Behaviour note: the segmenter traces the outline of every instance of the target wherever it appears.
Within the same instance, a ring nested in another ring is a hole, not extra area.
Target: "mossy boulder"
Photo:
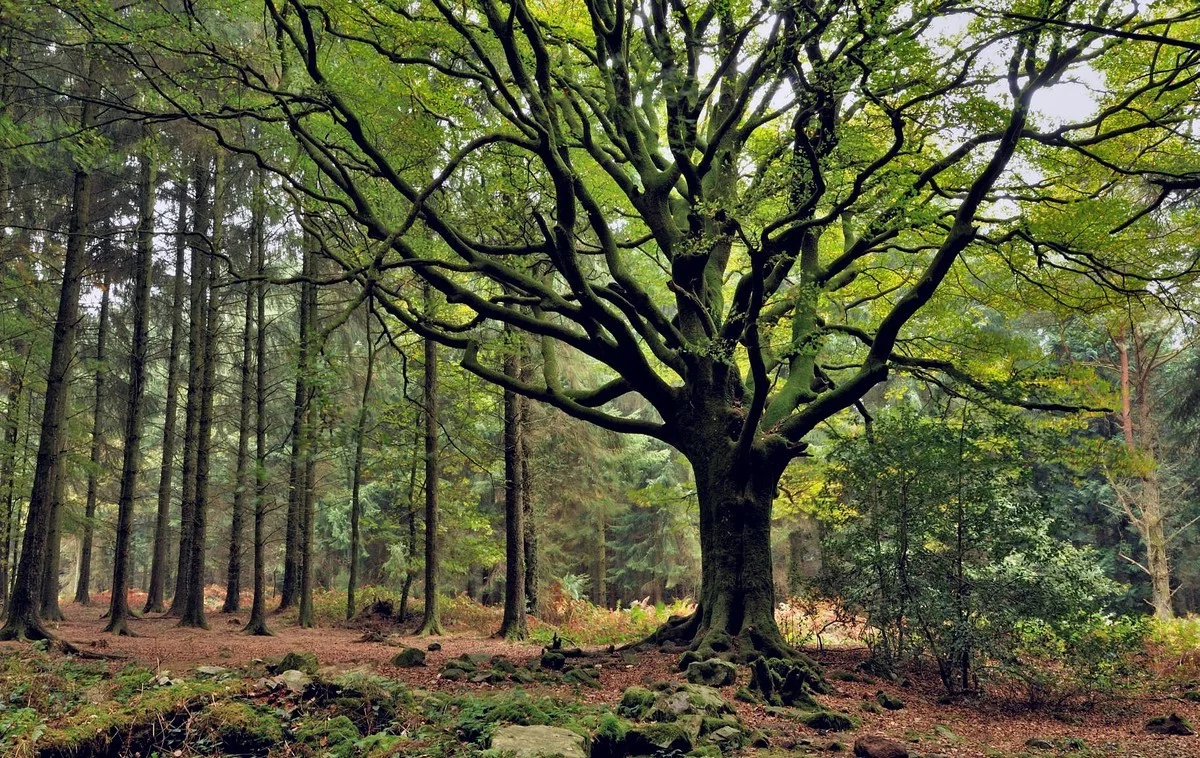
[[[540,725],[508,725],[496,729],[491,738],[490,749],[494,752],[521,758],[588,758],[587,738],[571,730],[559,727]]]
[[[732,708],[717,689],[701,685],[661,682],[653,690],[634,686],[626,689],[617,710],[619,715],[633,720],[668,723],[682,720],[686,717],[696,716],[701,719],[725,716],[734,713]]]
[[[627,755],[625,747],[627,737],[633,726],[626,720],[612,713],[606,712],[600,715],[596,728],[592,736],[592,741],[590,758],[622,758]]]
[[[601,688],[598,672],[596,669],[589,667],[578,667],[566,671],[563,676],[563,681],[567,683],[575,684],[592,688]]]
[[[1194,727],[1187,719],[1174,712],[1166,716],[1155,717],[1146,722],[1144,729],[1147,733],[1164,735],[1191,736],[1196,734]]]
[[[316,675],[318,670],[318,659],[313,653],[293,651],[286,654],[272,669],[273,673],[279,674],[285,671],[294,670],[300,671],[311,676]]]
[[[690,683],[716,687],[728,686],[736,683],[738,671],[736,666],[728,661],[714,658],[702,661],[696,661],[689,664],[686,670],[686,678]]]
[[[647,718],[652,711],[657,696],[654,691],[638,686],[631,686],[624,691],[620,702],[617,708],[619,714],[628,718],[639,720]]]
[[[888,710],[894,711],[903,709],[906,706],[902,699],[891,695],[880,689],[876,694],[875,698],[879,705]]]
[[[823,731],[845,731],[857,728],[859,724],[858,720],[852,716],[842,712],[821,709],[802,713],[799,717],[800,721],[811,728]]]
[[[542,653],[540,661],[540,665],[544,668],[552,670],[561,670],[565,667],[566,657],[560,652],[548,650]]]
[[[225,700],[216,702],[198,717],[195,724],[198,729],[210,735],[228,753],[242,755],[263,755],[271,748],[283,740],[283,729],[279,719],[247,703],[234,700]]]
[[[405,668],[424,666],[426,657],[425,652],[417,648],[407,647],[402,650],[392,657],[391,664],[396,667]]]
[[[684,753],[691,751],[696,743],[694,737],[683,724],[655,722],[636,726],[630,730],[625,741],[626,755],[653,755],[673,751]]]

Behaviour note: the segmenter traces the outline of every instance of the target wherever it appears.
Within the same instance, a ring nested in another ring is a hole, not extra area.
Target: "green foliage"
[[[1022,620],[1016,627],[1014,642],[998,666],[1004,675],[1023,683],[1029,705],[1036,707],[1061,707],[1075,700],[1093,701],[1130,690],[1146,672],[1146,641],[1151,627],[1146,619],[1127,617],[1110,617],[1098,613],[1058,622],[1039,619]]]
[[[981,662],[1012,649],[1017,642],[1012,632],[1022,622],[1036,620],[1059,625],[1085,620],[1115,594],[1117,587],[1104,577],[1092,552],[1052,538],[1050,523],[1029,486],[1025,456],[1033,452],[1028,436],[1012,424],[976,421],[964,410],[960,418],[928,417],[903,407],[881,413],[869,434],[843,441],[831,453],[830,489],[839,505],[826,536],[824,591],[853,612],[864,614],[873,634],[874,653],[889,664],[928,655],[935,663],[948,690],[973,688],[972,674]]]
[[[532,725],[548,725],[553,723],[547,708],[551,703],[543,698],[531,698],[519,687],[507,693],[491,696],[465,699],[454,726],[456,732],[463,741],[485,745],[496,727],[503,724]]]

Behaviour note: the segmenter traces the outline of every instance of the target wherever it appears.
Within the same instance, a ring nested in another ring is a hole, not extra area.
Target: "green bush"
[[[823,592],[850,613],[866,618],[874,655],[889,667],[922,657],[933,661],[948,691],[973,690],[984,662],[1006,657],[1020,641],[1012,632],[1025,622],[1040,621],[1062,630],[1083,621],[1117,594],[1119,587],[1104,576],[1095,554],[1051,537],[1051,523],[1030,483],[1031,436],[1014,424],[973,421],[968,414],[933,418],[903,408],[879,414],[870,435],[845,440],[833,448],[827,493],[836,503],[825,530]]]

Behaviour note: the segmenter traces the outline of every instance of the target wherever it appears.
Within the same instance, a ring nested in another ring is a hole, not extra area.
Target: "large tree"
[[[951,0],[793,3],[588,0],[568,7],[529,0],[427,0],[401,5],[323,0],[268,0],[264,30],[258,5],[235,6],[185,3],[168,39],[128,32],[134,21],[95,29],[138,66],[172,111],[210,128],[227,148],[253,154],[306,200],[305,232],[341,270],[325,279],[369,285],[379,306],[419,335],[451,347],[467,369],[503,387],[610,430],[653,436],[679,449],[693,466],[700,502],[702,589],[696,614],[660,633],[707,647],[791,655],[774,623],[769,529],[777,484],[788,462],[805,454],[808,435],[897,370],[937,371],[1000,397],[1035,407],[1065,408],[1025,385],[987,383],[951,363],[939,337],[960,326],[922,323],[922,308],[997,248],[1038,248],[1021,221],[1030,206],[1054,201],[1056,155],[1092,162],[1116,183],[1138,180],[1142,152],[1106,149],[1106,143],[1157,129],[1156,153],[1180,149],[1169,127],[1193,118],[1185,91],[1196,62],[1171,48],[1134,66],[1098,66],[1132,46],[1153,47],[1158,22],[1103,2],[999,3],[983,12]],[[1104,78],[1115,96],[1081,117],[1036,118],[1033,100],[1076,75]],[[501,354],[484,343],[483,321],[500,322],[542,341],[542,377],[523,380],[500,369]],[[304,158],[287,165],[251,141],[233,117],[284,128]],[[156,67],[182,48],[203,56],[205,82],[224,74],[235,87],[187,86],[186,76]],[[566,381],[557,359],[585,357],[608,369],[608,381],[582,388]],[[429,314],[411,290],[413,273],[454,306]],[[611,401],[639,394],[652,413],[622,413]],[[1093,271],[1121,264],[1092,256]],[[353,244],[363,231],[374,244]]]

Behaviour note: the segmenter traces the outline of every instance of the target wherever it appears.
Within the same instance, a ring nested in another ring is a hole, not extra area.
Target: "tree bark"
[[[235,489],[232,507],[229,547],[226,575],[227,579],[226,593],[222,611],[227,614],[240,610],[242,534],[244,530],[246,495],[249,484],[248,470],[250,424],[252,405],[252,334],[255,304],[254,289],[248,282],[245,286],[242,340],[242,351],[237,454],[235,468]],[[251,234],[254,246],[260,236],[258,228],[262,223],[260,205],[256,199],[251,221]]]
[[[92,177],[88,167],[79,165],[73,174],[72,211],[64,260],[60,296],[55,320],[32,490],[29,503],[21,555],[8,605],[5,625],[0,630],[0,640],[21,639],[47,639],[52,636],[45,628],[41,620],[40,607],[47,544],[53,513],[56,469],[60,468],[69,399],[69,374],[74,355],[76,329],[78,320],[80,287],[86,262],[86,237],[89,227]],[[90,97],[84,97],[79,124],[86,130],[91,126]],[[94,89],[90,75],[90,60],[86,56],[82,78],[89,95]]]
[[[166,395],[154,538],[148,595],[144,613],[161,613],[165,611],[164,597],[168,559],[168,532],[176,443],[176,427],[180,376],[179,361],[182,340],[187,223],[188,182],[186,178],[179,182],[178,190],[175,262],[172,296],[171,322]]]
[[[525,596],[526,579],[525,572],[525,535],[524,518],[525,498],[523,488],[523,429],[522,404],[516,393],[506,389],[503,394],[504,420],[503,436],[505,468],[505,543],[506,551],[504,612],[498,635],[506,639],[523,640],[528,636]],[[515,378],[520,378],[522,358],[516,333],[510,328],[505,331],[509,339],[505,355],[503,369],[506,375]]]
[[[253,241],[254,253],[254,270],[259,279],[254,285],[256,304],[255,372],[255,494],[254,537],[254,585],[250,619],[245,629],[247,633],[260,636],[272,635],[266,623],[266,598],[265,565],[266,533],[265,529],[267,476],[266,463],[266,355],[265,270],[265,216],[264,173],[258,170],[253,212],[259,220]]]
[[[129,383],[122,471],[119,495],[109,618],[105,631],[120,635],[131,635],[127,620],[131,615],[128,600],[130,557],[134,503],[140,469],[149,320],[149,303],[152,278],[156,167],[152,145],[146,145],[141,161],[140,202],[133,300],[133,322],[131,352],[129,362]]]
[[[302,549],[305,464],[307,453],[305,417],[309,396],[307,381],[309,344],[308,283],[302,284],[298,307],[298,349],[291,435],[292,446],[290,459],[284,571],[283,582],[279,611],[291,607],[297,603],[300,587],[300,575],[302,568]],[[302,277],[310,277],[312,269],[312,256],[306,244],[302,256]]]
[[[90,465],[87,482],[85,516],[83,527],[78,578],[74,601],[85,606],[90,604],[89,590],[94,533],[103,433],[101,421],[106,368],[106,347],[110,304],[111,272],[106,263],[98,325],[93,403],[93,421],[91,438]]]
[[[371,305],[369,296],[366,311],[365,339],[367,346],[367,359],[363,390],[355,431],[355,450],[352,479],[350,567],[347,594],[346,619],[351,620],[356,612],[356,596],[361,547],[360,522],[361,516],[361,503],[360,496],[364,451],[364,444],[368,414],[368,405],[374,369],[375,348],[370,331]]]
[[[424,616],[417,634],[423,636],[444,634],[440,619],[440,606],[437,587],[439,562],[438,536],[438,501],[439,479],[438,434],[438,380],[437,375],[438,345],[427,337],[424,341],[424,373],[423,386],[425,489],[425,563]],[[427,314],[432,310],[433,299],[431,287],[427,283],[424,288],[425,309]]]
[[[189,236],[190,256],[189,327],[188,345],[189,361],[185,405],[179,542],[174,591],[168,615],[181,615],[186,599],[186,589],[189,584],[190,562],[197,490],[196,459],[200,409],[202,393],[205,322],[207,311],[205,304],[205,278],[209,260],[204,244],[206,239],[210,214],[209,201],[209,158],[205,156],[195,161],[193,182],[195,195],[192,218],[192,232]]]
[[[213,284],[217,256],[223,253],[225,176],[223,152],[217,151],[215,160],[214,171],[210,249],[206,251],[208,260],[202,285],[205,314],[204,319],[200,400],[197,428],[195,476],[195,505],[192,520],[188,576],[185,600],[180,621],[181,626],[208,629],[204,605],[205,567],[208,505],[211,493],[210,472],[212,425],[215,390],[216,343],[220,317],[219,308],[219,295]]]
[[[65,465],[69,432],[64,428],[61,440],[58,462],[53,470],[52,499],[51,515],[44,554],[42,592],[40,605],[41,617],[47,621],[62,622],[65,618],[60,606],[61,578],[61,529],[64,507],[66,476]],[[68,386],[66,406],[70,407],[70,390]]]

